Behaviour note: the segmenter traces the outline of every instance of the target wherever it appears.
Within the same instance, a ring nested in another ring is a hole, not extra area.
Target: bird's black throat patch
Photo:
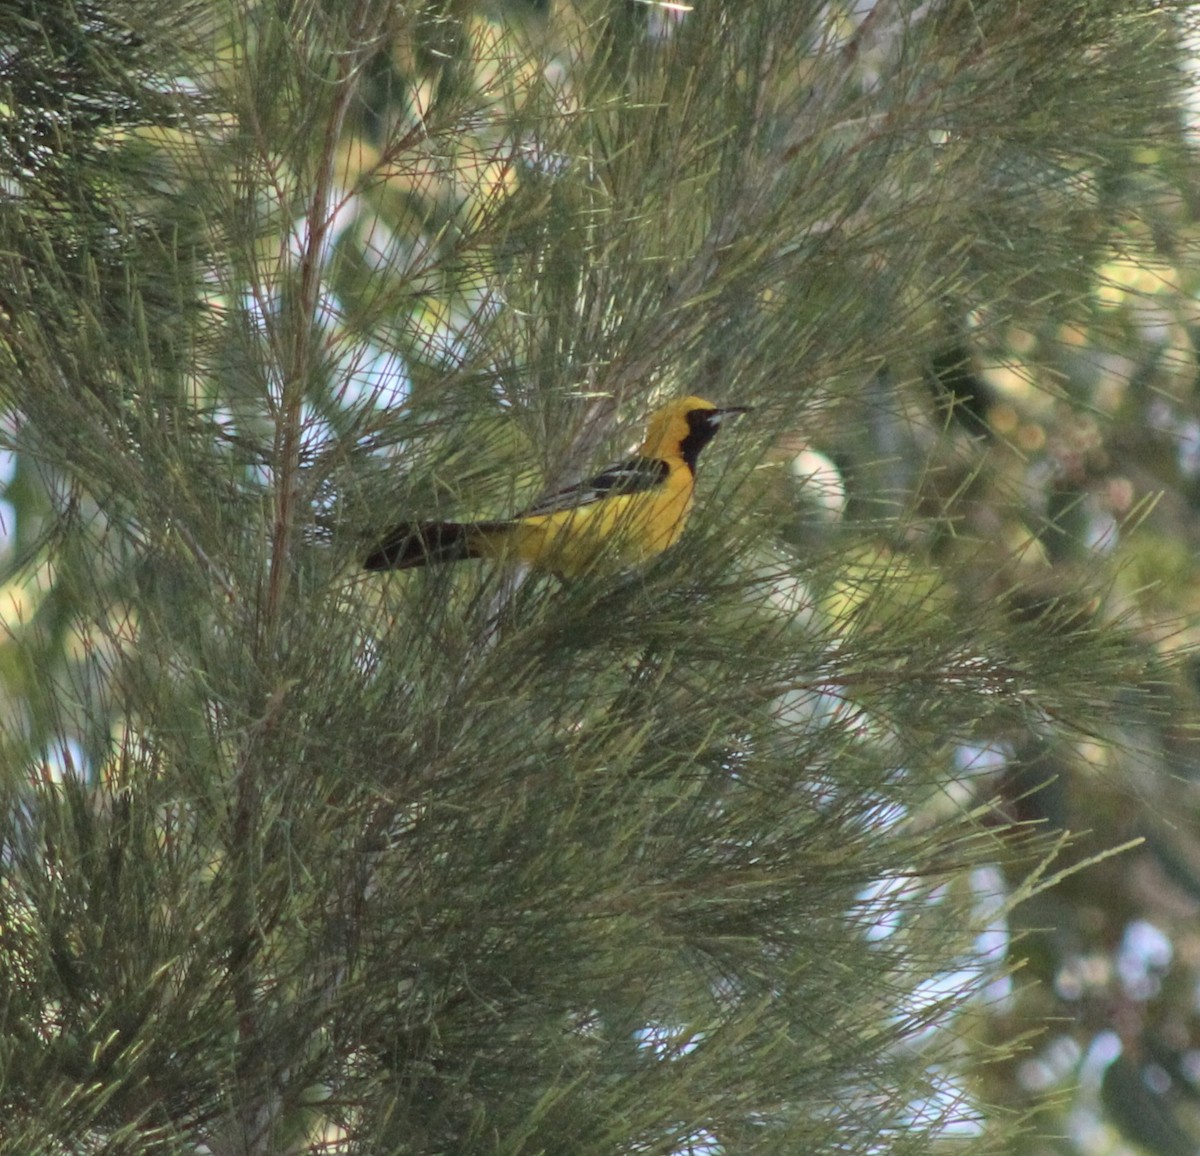
[[[716,410],[694,409],[688,412],[686,416],[689,432],[680,444],[680,453],[693,476],[696,471],[697,460],[701,451],[716,435],[719,423],[719,414]]]

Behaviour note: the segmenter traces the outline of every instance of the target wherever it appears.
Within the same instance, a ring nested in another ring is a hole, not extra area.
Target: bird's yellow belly
[[[598,563],[619,567],[639,564],[672,545],[681,533],[691,502],[690,492],[655,497],[652,502],[637,494],[624,501],[619,498],[521,520],[508,535],[487,543],[486,552],[495,557],[516,560],[536,568],[547,569],[564,578],[578,577]]]

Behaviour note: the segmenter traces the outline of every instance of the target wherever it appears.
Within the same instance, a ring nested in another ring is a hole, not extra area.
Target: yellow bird
[[[639,564],[672,545],[681,533],[692,505],[698,456],[727,418],[746,412],[745,407],[721,407],[691,395],[665,405],[650,417],[646,436],[636,455],[589,479],[550,494],[510,518],[496,521],[403,523],[391,529],[364,560],[365,570],[401,569],[473,558],[504,559],[548,570],[565,579],[584,573],[602,553],[609,553],[620,565]]]

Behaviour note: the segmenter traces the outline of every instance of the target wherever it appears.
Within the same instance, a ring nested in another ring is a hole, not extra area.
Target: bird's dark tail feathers
[[[504,528],[504,522],[485,523],[421,522],[400,524],[392,529],[363,560],[363,568],[369,571],[412,568],[426,565],[464,560],[484,556],[480,544],[489,531]]]

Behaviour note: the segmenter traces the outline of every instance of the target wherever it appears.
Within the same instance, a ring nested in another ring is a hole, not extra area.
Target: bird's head
[[[642,456],[656,458],[670,457],[680,453],[693,473],[700,452],[716,434],[726,420],[747,412],[747,407],[719,407],[699,397],[689,396],[667,404],[652,415],[641,451]]]

